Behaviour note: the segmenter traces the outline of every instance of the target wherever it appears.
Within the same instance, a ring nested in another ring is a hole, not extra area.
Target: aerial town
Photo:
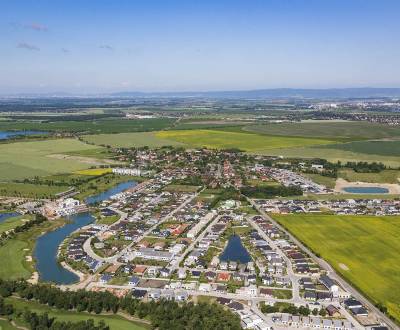
[[[335,214],[400,214],[400,202],[395,200],[340,199],[340,195],[302,175],[300,171],[295,172],[279,165],[280,158],[242,155],[236,151],[194,150],[186,151],[164,148],[160,150],[117,151],[121,159],[130,158],[130,166],[112,168],[114,175],[130,176],[141,181],[103,200],[85,203],[73,198],[74,192],[48,203],[16,201],[21,212],[39,212],[50,219],[88,212],[95,215],[95,221],[74,230],[58,247],[57,258],[59,263],[79,278],[78,283],[60,284],[63,290],[81,288],[95,292],[107,291],[121,297],[130,292],[133,297],[146,301],[153,300],[198,301],[202,299],[213,299],[239,316],[243,328],[260,330],[300,328],[343,329],[386,329],[381,313],[354,288],[341,278],[330,265],[297,240],[272,218],[270,214],[319,213],[329,211]],[[278,183],[290,190],[287,194],[300,193],[304,199],[263,199],[249,197],[241,193],[242,183],[249,178],[263,182]],[[329,200],[307,199],[308,194],[337,196]],[[309,164],[315,170],[323,170],[321,164]],[[198,167],[203,162],[207,162],[207,167]]]

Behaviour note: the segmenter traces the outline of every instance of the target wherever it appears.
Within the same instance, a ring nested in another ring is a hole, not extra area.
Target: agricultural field
[[[358,161],[375,162],[381,162],[390,167],[396,168],[400,167],[400,157],[392,156],[387,156],[383,157],[379,155],[368,154],[358,153],[329,148],[328,144],[324,146],[315,146],[305,147],[289,148],[273,149],[262,151],[256,153],[261,153],[266,155],[287,157],[302,158],[322,158],[326,159],[331,162],[341,161],[342,163]]]
[[[400,157],[400,140],[372,140],[370,141],[362,141],[354,142],[339,144],[335,144],[327,147],[329,148],[351,152],[367,154],[385,156],[393,156]]]
[[[75,120],[77,121],[69,120],[61,121],[54,119],[54,121],[46,122],[38,122],[39,117],[34,121],[25,120],[15,121],[0,121],[0,131],[21,130],[26,130],[66,132],[76,132],[89,134],[110,133],[133,132],[139,132],[160,130],[171,126],[175,121],[175,119],[164,118],[144,119],[129,119],[121,118],[113,119]]]
[[[75,174],[89,176],[99,176],[108,173],[112,173],[112,169],[110,168],[95,168],[93,169],[89,169],[77,171],[76,170]]]
[[[20,142],[0,144],[0,181],[8,181],[27,178],[37,176],[42,176],[59,173],[72,172],[90,167],[94,163],[89,158],[85,158],[70,156],[65,156],[65,153],[79,151],[95,149],[100,147],[88,145],[75,139],[58,139],[54,140],[35,141],[25,142]]]
[[[276,136],[266,136],[258,134],[242,132],[219,130],[206,130],[198,129],[196,130],[188,130],[162,131],[155,133],[157,137],[186,144],[191,147],[205,147],[217,149],[222,149],[237,148],[242,150],[255,152],[255,151],[294,147],[312,145],[322,145],[331,143],[333,142],[325,139],[316,139]]]
[[[339,273],[372,300],[376,303],[381,303],[385,305],[391,315],[400,321],[400,292],[399,288],[400,284],[400,265],[398,261],[400,246],[400,217],[359,216],[313,215],[276,215],[272,217],[290,231],[316,253],[329,262],[335,269]]]
[[[16,197],[39,198],[53,198],[57,194],[62,192],[68,190],[68,187],[64,186],[56,186],[40,184],[23,183],[5,182],[0,184],[0,196]]]
[[[92,143],[96,145],[108,145],[114,147],[123,147],[127,148],[132,147],[143,147],[147,146],[151,148],[156,148],[164,146],[183,146],[184,144],[176,141],[165,139],[158,137],[155,133],[151,132],[144,132],[142,133],[131,133],[109,134],[87,135],[82,137],[86,142]]]
[[[366,122],[336,121],[302,121],[304,122],[292,123],[271,123],[260,125],[245,126],[244,130],[263,134],[274,135],[308,137],[314,137],[328,139],[337,139],[339,136],[341,140],[355,141],[360,140],[383,139],[400,137],[400,128],[379,124]]]
[[[382,183],[388,183],[390,184],[399,183],[400,177],[400,170],[384,170],[378,173],[358,173],[351,169],[343,169],[339,171],[338,176],[350,182],[354,182],[361,181],[359,182]]]
[[[46,305],[41,304],[33,301],[27,301],[13,297],[5,298],[5,303],[10,303],[18,310],[22,311],[27,307],[31,312],[42,313],[48,313],[49,317],[54,317],[60,321],[67,321],[76,322],[85,320],[89,319],[93,319],[97,323],[103,320],[109,326],[111,330],[123,330],[127,329],[138,330],[150,329],[150,326],[144,323],[131,321],[128,320],[119,315],[105,314],[92,314],[81,312],[72,311],[68,311],[52,308]]]

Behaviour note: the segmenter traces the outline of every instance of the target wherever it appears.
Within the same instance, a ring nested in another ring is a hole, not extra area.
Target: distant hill
[[[244,90],[238,91],[215,91],[193,92],[166,92],[154,93],[132,92],[125,92],[113,93],[108,96],[117,97],[193,97],[218,98],[241,99],[260,99],[283,98],[310,98],[314,99],[323,98],[331,98],[335,99],[342,98],[370,98],[393,97],[400,97],[400,88],[352,88],[318,89],[302,89],[281,88],[277,89]]]

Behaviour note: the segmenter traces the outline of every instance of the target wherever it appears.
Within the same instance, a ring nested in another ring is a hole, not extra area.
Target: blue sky
[[[171,1],[67,0],[46,1],[36,0],[2,0],[0,6],[0,93],[29,92],[76,92],[210,90],[253,89],[290,87],[315,88],[371,86],[376,87],[400,87],[400,21],[398,17],[400,1],[378,0],[231,0]]]

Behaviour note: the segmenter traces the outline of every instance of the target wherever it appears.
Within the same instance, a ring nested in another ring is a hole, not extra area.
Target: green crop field
[[[323,158],[329,161],[334,162],[341,161],[342,163],[349,162],[359,161],[374,162],[381,162],[388,166],[396,168],[400,166],[400,157],[391,156],[387,156],[383,157],[379,155],[366,154],[340,150],[332,149],[327,145],[324,146],[313,146],[307,147],[289,148],[273,149],[262,151],[261,153],[266,155],[301,158]]]
[[[24,120],[26,121],[0,121],[0,130],[28,130],[51,131],[74,132],[85,132],[89,134],[108,133],[134,132],[161,130],[170,126],[176,121],[173,119],[164,118],[146,119],[121,119],[116,119],[85,120],[77,121],[64,121],[42,122]]]
[[[85,320],[92,319],[97,323],[103,320],[109,326],[111,330],[127,330],[125,329],[140,330],[148,329],[150,328],[147,324],[136,322],[130,321],[118,315],[106,314],[92,314],[72,311],[68,311],[52,308],[46,305],[43,305],[33,301],[27,301],[20,299],[12,297],[13,298],[6,298],[6,303],[10,303],[18,310],[22,311],[26,308],[32,312],[41,313],[48,313],[49,317],[54,317],[60,321],[67,321],[76,322]]]
[[[65,187],[45,185],[36,184],[22,183],[5,182],[0,184],[0,196],[12,196],[16,197],[39,198],[52,198],[57,194],[64,191],[68,190],[68,187],[64,186]]]
[[[383,303],[394,317],[400,321],[400,276],[399,252],[400,248],[400,217],[358,216],[312,215],[274,215],[273,217],[315,252],[330,263],[341,275],[352,283],[373,301]]]
[[[87,135],[82,137],[84,140],[97,145],[109,145],[113,147],[142,147],[147,146],[151,148],[156,148],[164,146],[182,146],[183,144],[178,142],[157,137],[155,133],[149,132],[145,132],[141,133],[131,133],[109,134]]]
[[[383,140],[379,141],[373,140],[371,141],[362,141],[346,143],[339,144],[335,144],[327,147],[328,148],[359,153],[375,155],[386,156],[395,156],[400,157],[400,140]]]
[[[267,136],[258,134],[235,131],[213,130],[207,130],[198,129],[194,130],[186,130],[164,131],[158,132],[154,134],[159,138],[165,139],[187,144],[188,146],[197,147],[205,147],[218,149],[237,148],[246,151],[256,151],[280,148],[294,147],[312,145],[322,145],[332,143],[332,141],[322,139],[275,136]]]
[[[359,181],[363,182],[380,183],[391,183],[389,184],[399,183],[400,175],[400,170],[384,170],[378,173],[358,173],[350,169],[344,169],[339,171],[338,176],[348,181],[354,182]]]
[[[304,137],[317,137],[327,139],[337,139],[339,136],[341,139],[356,140],[364,140],[400,137],[400,128],[385,125],[359,121],[355,122],[347,121],[303,121],[305,122],[293,123],[270,123],[262,125],[254,125],[245,127],[244,129],[249,131],[271,135],[295,136]]]
[[[0,181],[4,181],[27,178],[25,177],[41,176],[59,173],[72,172],[90,167],[90,163],[81,160],[72,156],[66,158],[62,155],[69,152],[95,149],[100,147],[88,145],[75,139],[58,139],[51,140],[24,142],[20,142],[0,144]]]

